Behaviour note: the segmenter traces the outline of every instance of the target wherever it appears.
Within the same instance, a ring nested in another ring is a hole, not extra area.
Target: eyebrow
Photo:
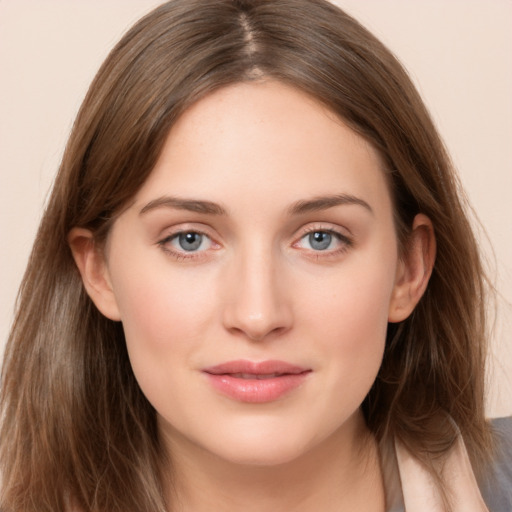
[[[142,215],[150,211],[160,208],[169,208],[188,211],[196,213],[216,215],[225,215],[226,211],[223,207],[216,203],[210,201],[194,199],[185,199],[168,196],[163,196],[149,202],[140,210],[139,215]],[[352,195],[346,194],[338,194],[336,195],[316,197],[308,200],[300,200],[292,204],[288,210],[289,215],[298,215],[327,209],[342,205],[358,205],[363,207],[371,213],[374,213],[370,205],[362,199]]]
[[[357,205],[361,206],[367,210],[373,215],[374,211],[368,203],[362,199],[349,194],[339,194],[335,195],[323,196],[313,198],[309,200],[300,200],[290,206],[289,213],[293,215],[303,214],[327,209],[342,205]]]
[[[188,199],[184,199],[168,196],[163,196],[149,202],[140,210],[139,215],[141,215],[158,208],[169,208],[188,211],[197,213],[219,215],[226,215],[226,210],[216,203],[204,200]]]

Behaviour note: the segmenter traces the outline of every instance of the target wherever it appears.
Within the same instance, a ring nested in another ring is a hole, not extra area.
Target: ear
[[[97,247],[92,232],[86,229],[80,228],[73,228],[68,235],[68,242],[76,264],[79,270],[85,288],[88,294],[96,306],[103,315],[112,320],[119,321],[120,317],[119,311],[111,283],[107,264],[103,250]]]
[[[394,287],[389,307],[388,322],[399,322],[407,318],[413,311],[426,289],[434,266],[436,251],[436,241],[432,223],[428,217],[420,213],[414,218],[412,229],[403,256],[398,263]]]

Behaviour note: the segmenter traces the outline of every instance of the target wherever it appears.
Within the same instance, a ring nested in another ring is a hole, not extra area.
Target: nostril
[[[231,285],[227,290],[226,300],[223,304],[223,326],[234,335],[243,336],[252,341],[260,341],[270,336],[274,337],[280,335],[289,329],[292,323],[291,305],[291,297],[285,290],[282,277],[277,280],[275,262],[261,254],[261,251],[249,251],[250,255],[243,257],[244,253],[230,270],[227,280]]]
[[[258,342],[271,337],[277,337],[281,335],[287,331],[289,327],[284,325],[276,327],[272,326],[256,328],[255,326],[247,325],[243,326],[227,328],[232,334],[245,337],[251,341]]]

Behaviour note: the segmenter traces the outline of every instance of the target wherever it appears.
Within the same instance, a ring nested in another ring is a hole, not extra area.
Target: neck
[[[310,450],[289,462],[268,466],[238,464],[222,459],[183,439],[172,443],[172,474],[169,479],[172,483],[169,490],[171,509],[181,512],[205,512],[210,510],[257,512],[269,510],[276,512],[311,512],[315,511],[332,512],[363,510],[370,512],[383,512],[385,499],[377,443],[368,431],[360,414],[354,419]]]

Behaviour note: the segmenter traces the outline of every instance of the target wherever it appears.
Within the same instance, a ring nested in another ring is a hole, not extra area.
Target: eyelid
[[[198,224],[192,223],[185,223],[162,230],[163,234],[159,237],[156,243],[164,252],[178,260],[186,260],[205,259],[211,256],[211,252],[220,249],[223,245],[217,241],[217,237],[212,236],[207,225],[198,226]],[[349,229],[328,223],[318,222],[320,223],[310,223],[300,228],[293,237],[292,248],[299,249],[315,257],[314,259],[334,257],[348,250],[354,243],[354,238]],[[205,249],[197,251],[191,251],[181,250],[171,246],[170,242],[180,235],[181,234],[196,233],[202,236],[207,237],[210,241],[210,246]],[[300,242],[308,235],[315,232],[324,232],[330,234],[338,240],[338,247],[332,249],[318,250],[305,248],[299,246]]]
[[[330,233],[335,235],[345,240],[353,240],[354,237],[348,228],[335,225],[330,223],[322,222],[313,222],[301,227],[296,233],[295,238],[299,239],[311,233],[319,231]]]
[[[216,231],[212,229],[209,225],[201,222],[187,222],[180,222],[170,225],[165,226],[163,229],[159,229],[158,233],[155,237],[155,242],[159,244],[162,240],[171,238],[180,234],[189,233],[195,233],[203,235],[218,243],[219,236]]]
[[[317,258],[328,257],[332,257],[344,252],[354,245],[354,236],[344,233],[344,231],[350,232],[346,227],[345,229],[329,224],[321,223],[313,224],[315,223],[302,227],[293,239],[296,240],[292,243],[292,247],[303,250],[312,254]],[[339,242],[341,246],[334,249],[318,250],[310,249],[299,247],[299,243],[308,235],[317,232],[324,232],[333,235]]]
[[[165,253],[178,260],[191,260],[208,257],[207,253],[211,250],[218,250],[221,246],[217,240],[209,233],[210,229],[198,228],[197,225],[181,224],[163,231],[166,232],[158,238],[156,243]],[[209,239],[210,241],[210,246],[206,249],[198,251],[189,251],[181,250],[172,246],[171,242],[176,239],[180,234],[195,233]]]

